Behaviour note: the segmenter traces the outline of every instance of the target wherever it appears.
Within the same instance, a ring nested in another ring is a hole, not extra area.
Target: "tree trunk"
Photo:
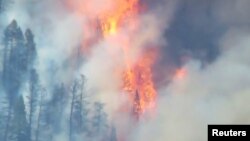
[[[4,137],[3,141],[7,141],[8,140],[8,136],[10,123],[11,116],[11,112],[12,106],[10,101],[9,103],[8,112],[6,126],[5,130]]]
[[[41,116],[41,112],[43,100],[43,96],[41,96],[41,99],[39,105],[38,117],[37,121],[37,125],[35,137],[35,141],[38,141],[39,137],[40,123]]]
[[[31,93],[30,102],[30,107],[29,120],[29,134],[31,141],[32,139],[32,124],[33,110],[33,97]]]
[[[73,113],[74,108],[75,98],[77,86],[77,82],[75,82],[73,86],[72,95],[71,107],[70,114],[70,119],[69,123],[70,121],[69,125],[70,123],[69,128],[69,141],[73,140],[72,139],[72,127]]]

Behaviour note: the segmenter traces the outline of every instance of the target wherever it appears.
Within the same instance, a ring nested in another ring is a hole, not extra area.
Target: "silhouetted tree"
[[[70,118],[69,129],[69,136],[70,140],[75,140],[75,136],[82,134],[87,134],[89,131],[89,122],[88,115],[89,109],[88,111],[87,105],[89,104],[87,101],[87,97],[85,91],[85,80],[84,76],[79,77],[81,78],[75,80],[73,84],[71,92],[72,94],[70,114],[69,120]]]
[[[25,45],[27,49],[26,57],[25,60],[28,65],[28,69],[31,70],[36,59],[37,54],[36,47],[34,41],[34,36],[31,30],[29,29],[27,29],[25,33],[26,40]]]
[[[31,135],[29,131],[31,127],[29,129],[26,119],[26,115],[23,98],[21,94],[20,90],[30,73],[32,73],[31,76],[34,77],[34,71],[31,71],[33,67],[33,63],[35,59],[36,53],[35,46],[33,40],[33,36],[30,30],[27,30],[25,36],[23,34],[21,29],[14,19],[7,27],[4,32],[4,37],[3,64],[2,81],[3,89],[8,98],[8,102],[7,119],[6,124],[3,141],[7,141],[8,139],[20,141],[29,141]],[[34,111],[34,100],[32,97],[30,108],[30,118]],[[34,87],[35,83],[31,85],[32,95],[34,95]],[[29,120],[29,121],[32,126],[31,118]]]
[[[94,108],[92,120],[92,126],[93,130],[92,131],[92,135],[93,135],[98,138],[100,139],[98,140],[104,140],[102,139],[107,138],[110,136],[107,136],[107,132],[109,127],[108,128],[107,119],[107,115],[104,111],[104,104],[103,104],[99,102],[95,102],[94,104]]]
[[[7,119],[8,121],[8,112],[7,114],[9,104],[8,101],[9,100],[5,97],[7,96],[0,93],[0,114],[1,112],[0,117],[0,140],[4,140],[4,135],[6,124]],[[0,87],[1,89],[1,85]]]
[[[75,80],[74,84],[73,82],[72,91],[72,97],[70,109],[69,124],[69,141],[72,141],[73,137],[73,114],[74,114],[73,112],[76,99],[77,91],[78,87],[79,89],[78,82]]]
[[[9,131],[10,122],[12,118],[12,113],[16,111],[13,111],[13,106],[16,102],[17,95],[19,91],[21,83],[23,70],[19,67],[20,63],[19,57],[21,56],[22,49],[24,49],[24,38],[21,30],[18,26],[16,21],[14,19],[9,26],[5,29],[4,38],[4,55],[3,70],[2,77],[3,87],[8,97],[8,111],[5,131],[4,136],[4,141],[6,141],[8,137]]]
[[[43,124],[43,127],[40,128],[46,128],[47,132],[46,130],[47,133],[42,133],[44,134],[48,134],[45,136],[49,136],[49,138],[53,139],[53,137],[57,134],[61,133],[61,131],[63,128],[62,129],[61,124],[63,117],[63,113],[66,108],[67,100],[66,90],[64,84],[62,84],[54,86],[54,89],[52,93],[51,94],[51,98],[45,102],[44,109],[42,112],[41,120]]]
[[[43,117],[45,116],[43,115],[47,113],[43,111],[45,110],[44,108],[45,104],[45,100],[44,100],[47,93],[46,89],[42,88],[44,89],[42,89],[38,92],[40,92],[40,98],[38,106],[38,111],[37,122],[35,136],[35,141],[39,141],[40,132],[41,128],[41,125],[45,125],[47,124]],[[43,129],[45,129],[44,127]]]
[[[32,131],[34,125],[35,117],[37,116],[35,116],[38,104],[38,99],[39,95],[38,95],[40,87],[39,86],[38,74],[37,73],[35,69],[32,69],[31,72],[29,81],[30,93],[29,98],[28,96],[29,108],[29,119],[28,117],[29,123],[29,133],[31,140],[32,138],[32,133],[33,129]]]
[[[28,130],[29,130],[28,128],[28,124],[26,118],[26,114],[24,104],[23,97],[19,97],[17,100],[16,104],[15,102],[14,112],[15,110],[14,114],[13,123],[14,123],[12,129],[10,130],[14,131],[14,134],[12,135],[16,136],[16,141],[30,141],[30,138]]]

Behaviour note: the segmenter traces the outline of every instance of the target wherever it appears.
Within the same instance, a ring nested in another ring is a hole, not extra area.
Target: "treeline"
[[[2,57],[0,64],[2,64],[2,70],[0,70],[1,77],[0,80],[0,114],[0,140],[3,141],[83,141],[116,141],[116,133],[115,128],[110,125],[107,119],[107,115],[104,111],[104,105],[99,102],[92,103],[85,89],[86,79],[81,75],[73,81],[71,85],[67,86],[61,82],[53,85],[53,87],[47,88],[43,87],[40,82],[40,76],[36,68],[37,50],[32,31],[28,29],[23,33],[15,20],[13,20],[4,31],[4,36],[2,41],[3,49],[0,57]]]

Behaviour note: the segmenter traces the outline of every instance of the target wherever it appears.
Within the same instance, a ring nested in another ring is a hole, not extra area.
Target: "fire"
[[[135,64],[126,70],[125,70],[123,78],[124,84],[124,90],[130,94],[131,96],[131,100],[135,103],[132,103],[136,106],[140,106],[140,110],[137,109],[135,114],[142,113],[143,113],[147,110],[154,108],[155,104],[156,92],[152,78],[152,72],[151,68],[154,60],[155,54],[151,52],[147,52],[141,56]],[[138,99],[134,98],[138,96]]]
[[[125,70],[123,72],[123,90],[129,94],[132,106],[134,107],[133,112],[137,117],[142,114],[147,110],[151,109],[155,106],[156,92],[155,87],[153,81],[152,70],[151,68],[154,62],[155,54],[153,51],[149,50],[144,52],[138,59],[135,63],[131,62],[127,55],[131,46],[130,47],[129,40],[123,48],[125,65],[127,65]],[[134,27],[134,23],[138,22],[136,18],[138,11],[138,0],[117,0],[113,8],[103,13],[100,17],[101,25],[104,38],[105,37],[119,33],[119,28],[123,27],[130,29],[130,27]]]
[[[104,0],[106,6],[101,6],[96,3],[101,1],[95,0],[88,2],[81,2],[81,0],[74,0],[74,2],[69,1],[69,5],[75,10],[77,14],[84,14],[89,16],[88,18],[92,20],[96,20],[99,25],[93,27],[99,27],[103,38],[107,39],[111,36],[115,38],[121,48],[123,52],[123,57],[126,67],[122,69],[121,77],[123,82],[122,90],[129,95],[130,100],[130,104],[133,108],[133,113],[138,116],[149,110],[153,109],[155,105],[155,101],[157,93],[154,85],[152,71],[152,66],[155,60],[156,52],[151,50],[143,50],[143,53],[134,61],[130,61],[132,60],[129,54],[135,50],[131,43],[134,39],[130,36],[137,31],[139,24],[138,13],[139,15],[139,0]],[[97,36],[92,31],[96,31],[91,29],[90,33],[88,32],[90,29],[84,27],[84,32],[87,31],[86,35],[89,35],[87,39],[84,40],[85,44],[91,44],[93,39],[95,41]],[[112,39],[109,44],[118,44],[112,42]],[[124,29],[128,34],[123,34]],[[117,69],[120,70],[120,68]]]
[[[116,33],[119,27],[126,22],[125,19],[131,21],[127,21],[127,22],[131,22],[126,24],[130,24],[133,20],[130,19],[134,18],[137,14],[138,10],[138,0],[117,0],[113,2],[113,7],[112,5],[111,9],[107,10],[102,13],[101,14],[99,18],[102,24],[102,29],[104,36],[108,36]]]

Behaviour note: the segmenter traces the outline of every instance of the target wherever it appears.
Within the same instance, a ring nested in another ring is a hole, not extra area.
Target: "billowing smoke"
[[[139,24],[136,31],[130,26],[121,27],[116,36],[103,37],[99,21],[105,12],[115,8],[117,3],[113,0],[16,0],[1,16],[0,31],[15,18],[22,28],[31,28],[35,36],[38,52],[37,69],[40,75],[41,83],[52,90],[56,82],[61,81],[66,85],[70,85],[75,78],[82,74],[86,79],[86,88],[90,96],[91,101],[101,101],[105,104],[105,108],[110,122],[116,128],[119,141],[123,139],[134,141],[160,141],[164,140],[183,141],[200,141],[206,140],[207,124],[243,124],[250,123],[250,108],[248,103],[250,99],[250,77],[249,73],[250,67],[250,47],[249,12],[249,0],[220,0],[216,1],[204,0],[192,0],[188,1],[182,0],[158,0],[154,1],[146,0],[139,1],[139,10],[136,19]],[[152,66],[153,80],[157,93],[155,110],[149,117],[145,116],[135,124],[130,114],[123,107],[128,106],[129,97],[121,88],[123,82],[119,73],[126,68],[122,46],[129,41],[131,48],[127,54],[130,62],[135,63],[145,51],[152,50],[157,51],[155,61]],[[182,69],[186,72],[180,77],[175,77],[177,69]],[[57,140],[61,140],[66,136],[63,131]],[[65,116],[70,113],[66,109]]]
[[[179,141],[206,140],[207,134],[206,132],[207,124],[246,124],[250,122],[249,118],[250,114],[248,103],[250,96],[250,90],[248,84],[250,80],[248,75],[249,69],[249,56],[247,52],[249,52],[249,33],[241,30],[229,30],[222,41],[223,55],[219,57],[217,61],[203,69],[201,69],[201,63],[198,61],[191,61],[183,67],[188,71],[188,75],[182,79],[177,79],[164,89],[160,91],[161,97],[159,100],[159,105],[155,119],[144,123],[135,136],[134,140],[143,140],[148,141],[152,140],[161,141],[162,139]]]

